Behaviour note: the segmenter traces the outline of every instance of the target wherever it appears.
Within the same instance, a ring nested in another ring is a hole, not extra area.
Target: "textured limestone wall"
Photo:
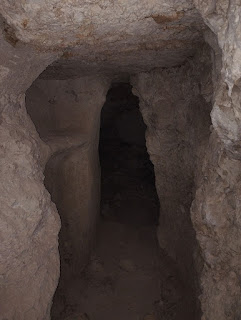
[[[98,158],[98,148],[100,112],[105,100],[109,84],[105,79],[99,78],[86,77],[79,79],[63,81],[53,80],[48,81],[37,80],[27,92],[27,109],[41,137],[50,148],[52,156],[46,167],[45,174],[45,183],[52,196],[52,200],[56,203],[62,224],[60,235],[61,273],[62,282],[74,274],[78,274],[86,263],[95,235],[95,228],[98,217],[100,199],[99,190],[100,174]]]
[[[58,281],[59,269],[58,242],[59,220],[54,204],[50,201],[50,197],[43,184],[43,167],[48,155],[48,148],[40,140],[26,112],[24,104],[24,97],[21,99],[4,101],[4,109],[1,113],[1,125],[0,129],[1,141],[1,159],[0,163],[1,171],[1,224],[0,228],[1,242],[1,274],[0,283],[1,319],[49,319],[51,301]]]
[[[194,194],[194,173],[196,166],[198,150],[208,141],[209,134],[212,88],[212,80],[210,56],[210,51],[206,48],[200,48],[200,54],[192,61],[178,68],[156,70],[150,73],[142,73],[132,78],[133,90],[140,100],[140,108],[147,127],[146,136],[148,152],[155,169],[156,185],[161,207],[158,234],[160,246],[166,250],[177,262],[183,275],[184,281],[194,288],[195,269],[201,265],[198,261],[198,246],[195,239],[195,235],[190,216],[190,208]],[[196,255],[196,267],[194,264],[193,255]]]
[[[192,218],[204,265],[203,271],[199,270],[201,278],[203,320],[238,319],[241,311],[238,281],[240,277],[240,264],[238,260],[240,249],[239,168],[240,154],[240,96],[241,60],[240,37],[240,4],[238,0],[201,0],[107,1],[37,1],[2,0],[0,11],[4,18],[0,18],[0,75],[1,177],[0,220],[1,244],[1,255],[0,298],[3,317],[11,319],[48,319],[51,297],[57,284],[58,268],[52,269],[50,260],[58,262],[57,239],[59,224],[55,209],[43,185],[43,174],[44,166],[50,154],[63,155],[65,149],[72,148],[68,156],[73,160],[58,161],[63,167],[63,182],[68,174],[70,162],[75,160],[80,146],[89,129],[85,125],[91,122],[87,115],[83,115],[83,136],[79,139],[78,114],[74,100],[79,97],[69,92],[66,104],[58,115],[55,93],[51,93],[51,100],[43,103],[36,114],[32,116],[41,140],[26,113],[24,105],[24,93],[38,75],[58,57],[54,52],[44,53],[49,48],[59,49],[62,59],[56,63],[45,73],[45,77],[79,77],[82,72],[86,73],[100,71],[111,73],[148,71],[161,66],[166,67],[181,65],[197,48],[197,43],[202,42],[203,20],[212,31],[205,34],[206,41],[212,46],[213,76],[215,93],[212,114],[213,132],[208,146],[196,151],[193,141],[200,146],[207,139],[203,135],[209,125],[209,120],[199,122],[196,118],[205,119],[201,106],[210,104],[208,100],[210,84],[206,86],[204,80],[193,81],[195,74],[206,80],[201,69],[195,71],[191,62],[180,68],[136,76],[135,84],[145,93],[142,100],[149,101],[153,114],[143,108],[143,115],[152,130],[148,132],[149,148],[158,169],[156,173],[161,177],[158,188],[163,200],[163,208],[171,212],[162,222],[170,231],[184,229],[185,238],[170,242],[160,237],[160,241],[177,260],[192,262],[191,255],[192,247],[185,251],[181,244],[190,245],[188,239],[194,239],[188,214],[193,194],[192,190],[194,173],[194,162],[198,162],[195,172],[196,198],[192,207]],[[170,197],[174,201],[170,207],[163,195]],[[163,114],[159,114],[158,105],[166,105]],[[179,220],[169,219],[175,212]],[[192,100],[196,111],[188,107]],[[36,44],[35,49],[22,43]],[[66,116],[66,109],[76,116]],[[171,156],[178,165],[171,166]],[[160,142],[165,148],[162,156]],[[85,159],[92,158],[87,151]],[[169,195],[175,191],[175,199]]]
[[[241,54],[240,42],[241,38],[240,28],[241,24],[240,19],[241,10],[239,1],[234,0],[226,1],[218,0],[209,2],[197,0],[195,2],[196,6],[200,11],[206,24],[207,24],[216,36],[216,39],[206,39],[214,48],[217,54],[218,49],[221,54],[222,58],[221,75],[218,80],[212,114],[212,121],[215,129],[221,139],[225,144],[226,148],[233,154],[231,155],[240,159],[240,148],[239,144],[240,138],[240,103],[239,99],[240,95],[240,88],[241,68],[240,64]],[[217,48],[215,41],[218,45],[218,48]]]
[[[203,320],[215,319],[239,319],[241,312],[240,293],[240,254],[241,250],[240,243],[241,236],[240,231],[240,163],[241,156],[240,151],[240,79],[241,75],[240,60],[241,55],[240,42],[241,38],[240,27],[240,2],[234,0],[226,1],[219,0],[215,1],[195,1],[196,7],[200,10],[205,22],[216,35],[216,39],[207,35],[207,39],[215,50],[215,59],[221,60],[220,73],[216,78],[215,91],[212,115],[213,131],[207,150],[202,155],[196,181],[198,187],[192,209],[192,218],[196,231],[198,241],[200,245],[204,262],[204,266],[201,276],[201,284],[202,290],[201,301],[203,313]]]
[[[45,140],[49,140],[55,136],[59,137],[68,135],[68,133],[72,136],[76,134],[83,136],[83,139],[90,139],[94,128],[98,131],[96,126],[98,125],[98,114],[100,107],[104,103],[106,94],[106,89],[109,85],[104,78],[97,75],[94,77],[84,77],[79,79],[69,80],[38,80],[34,82],[27,94],[27,103],[29,112],[41,137]],[[98,97],[100,101],[98,103]]]
[[[119,1],[107,0],[75,0],[61,1],[51,0],[47,1],[43,0],[34,1],[24,0],[1,0],[0,12],[4,17],[7,24],[11,27],[11,31],[15,38],[25,43],[32,43],[42,50],[49,48],[62,51],[61,59],[48,68],[45,76],[56,79],[56,73],[62,79],[98,73],[118,74],[122,72],[129,73],[138,72],[160,67],[179,65],[184,62],[186,58],[194,54],[197,44],[203,41],[202,32],[205,26],[201,16],[191,0],[123,0]]]
[[[15,47],[6,41],[0,31],[0,171],[1,175],[0,188],[0,293],[0,319],[22,320],[43,319],[49,319],[52,298],[58,281],[59,272],[58,235],[60,224],[55,205],[51,202],[50,197],[43,183],[44,178],[43,173],[44,167],[49,155],[49,149],[40,139],[26,111],[24,93],[33,80],[43,71],[45,67],[55,59],[55,54],[39,54],[32,48],[20,44]]]
[[[212,134],[207,150],[201,156],[200,166],[197,173],[197,190],[192,207],[192,218],[204,261],[204,266],[201,276],[201,284],[202,292],[201,299],[203,315],[202,319],[226,320],[239,319],[241,311],[240,297],[241,293],[240,284],[240,249],[241,251],[240,238],[241,234],[240,229],[240,180],[241,164],[239,160],[232,158],[226,150],[225,146],[218,136],[215,130]]]
[[[43,168],[49,154],[47,146],[41,142],[26,112],[24,104],[24,96],[20,101],[7,101],[1,114],[1,166],[1,225],[0,229],[1,239],[1,288],[0,292],[1,310],[1,319],[48,319],[50,314],[51,302],[58,280],[59,268],[58,242],[59,220],[55,206],[51,201],[48,193],[43,184]]]

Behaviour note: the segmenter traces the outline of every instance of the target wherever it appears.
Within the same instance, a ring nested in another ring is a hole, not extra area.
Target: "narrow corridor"
[[[101,212],[96,241],[96,247],[87,268],[81,273],[79,278],[70,280],[68,288],[56,304],[53,311],[56,315],[53,319],[86,320],[152,320],[163,319],[167,320],[192,319],[191,309],[186,308],[184,304],[185,290],[179,281],[174,263],[161,251],[157,241],[156,233],[159,211],[159,201],[156,193],[154,169],[146,149],[145,140],[145,127],[138,106],[138,98],[133,95],[129,84],[121,84],[110,88],[106,102],[102,110],[99,151],[102,177],[101,182]]]

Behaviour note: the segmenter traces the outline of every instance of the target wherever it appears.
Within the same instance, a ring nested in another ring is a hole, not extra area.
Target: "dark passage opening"
[[[158,224],[159,208],[158,198],[155,187],[155,181],[154,168],[149,158],[146,146],[145,135],[146,128],[139,107],[139,98],[133,95],[131,85],[127,83],[114,83],[108,92],[106,102],[103,107],[101,115],[101,123],[99,149],[102,176],[101,181],[101,214],[103,218],[120,222],[125,224],[148,225]]]
[[[52,320],[124,320],[167,320],[194,319],[191,308],[187,307],[187,298],[189,293],[180,279],[176,265],[159,246],[157,239],[157,228],[159,217],[159,202],[155,186],[155,179],[154,168],[147,151],[145,136],[146,127],[139,109],[139,99],[133,95],[131,85],[127,83],[114,83],[109,90],[101,114],[101,120],[99,146],[99,151],[101,170],[101,206],[99,223],[97,229],[96,244],[84,269],[80,269],[78,275],[67,279],[62,278],[62,286],[57,290],[52,311]]]
[[[85,132],[87,120],[85,100],[78,102],[69,82],[66,91],[59,87],[59,82],[55,83],[53,89],[40,81],[33,85],[27,96],[27,109],[42,139],[50,146],[53,153],[45,167],[45,184],[57,208],[61,218],[60,248],[61,266],[61,277],[55,295],[51,314],[53,320],[181,320],[195,320],[195,308],[190,290],[180,276],[177,265],[157,243],[157,226],[159,222],[159,202],[156,190],[154,168],[147,151],[145,136],[146,129],[139,107],[139,99],[133,95],[131,85],[127,83],[114,83],[109,90],[101,114],[101,120],[99,146],[99,154],[101,169],[101,195],[100,218],[96,229],[96,221],[99,214],[99,182],[98,141],[87,141]],[[99,116],[99,109],[88,109],[89,114]],[[96,130],[99,118],[93,123]],[[70,116],[65,124],[65,115]],[[160,191],[160,176],[157,185]],[[62,122],[67,126],[61,127]],[[74,127],[69,127],[70,122]]]

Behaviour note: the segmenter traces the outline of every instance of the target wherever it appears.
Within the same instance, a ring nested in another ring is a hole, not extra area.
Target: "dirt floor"
[[[70,281],[65,292],[59,292],[53,310],[53,319],[84,320],[150,320],[159,319],[172,320],[191,319],[184,304],[185,288],[180,282],[173,262],[159,249],[156,237],[156,227],[158,219],[159,206],[154,183],[153,169],[148,159],[148,154],[138,147],[120,143],[114,143],[100,147],[102,170],[102,192],[101,215],[97,237],[96,246],[90,262],[85,271],[81,273],[79,277]]]

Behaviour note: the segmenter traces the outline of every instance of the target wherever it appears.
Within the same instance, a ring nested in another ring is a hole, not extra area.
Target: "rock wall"
[[[52,296],[58,280],[58,261],[57,238],[59,222],[56,210],[43,184],[43,170],[49,156],[54,155],[48,165],[49,171],[56,158],[56,166],[60,168],[60,184],[64,185],[69,174],[71,160],[79,168],[75,161],[80,151],[84,159],[94,159],[90,151],[83,154],[84,146],[88,151],[87,137],[89,120],[87,109],[82,121],[81,138],[78,120],[78,107],[72,102],[80,97],[74,93],[62,93],[68,96],[62,114],[57,115],[55,92],[50,93],[49,109],[43,108],[44,102],[36,114],[32,111],[32,118],[43,141],[39,137],[26,112],[24,104],[24,93],[38,75],[58,57],[54,51],[46,53],[46,47],[59,48],[62,58],[45,76],[56,77],[56,72],[64,78],[82,73],[83,68],[88,75],[91,70],[107,70],[111,73],[150,70],[159,66],[168,67],[180,64],[192,54],[202,40],[203,22],[198,12],[212,32],[206,32],[205,38],[212,48],[214,95],[212,117],[213,132],[208,145],[207,141],[209,121],[208,116],[210,100],[210,66],[205,68],[201,57],[195,67],[191,61],[180,68],[158,70],[138,75],[133,81],[142,101],[144,119],[149,126],[147,135],[149,151],[156,167],[157,187],[163,204],[160,228],[162,235],[160,242],[178,262],[186,278],[190,280],[188,269],[193,270],[192,254],[196,246],[189,215],[189,207],[196,189],[196,196],[192,208],[192,217],[203,262],[204,268],[199,270],[202,290],[201,301],[204,320],[237,319],[241,313],[239,285],[240,265],[238,258],[240,250],[240,211],[239,207],[240,183],[240,96],[241,60],[240,37],[240,4],[238,0],[150,1],[116,3],[104,1],[99,5],[97,0],[80,8],[78,2],[74,1],[74,10],[70,5],[50,1],[44,5],[34,4],[4,0],[0,7],[5,20],[0,15],[0,108],[1,180],[0,215],[1,259],[0,287],[1,317],[7,319],[48,319]],[[181,230],[184,238],[174,237],[167,242],[169,230],[174,235]],[[36,48],[25,45],[20,41],[36,44]],[[114,13],[111,25],[109,21],[110,12]],[[66,149],[72,151],[63,157]],[[67,49],[77,44],[78,48]],[[93,140],[96,133],[93,129]],[[55,263],[54,270],[51,261]],[[195,174],[195,188],[193,181]]]
[[[161,207],[158,234],[160,246],[167,251],[169,255],[176,260],[180,268],[184,280],[193,290],[199,286],[195,283],[196,269],[201,267],[195,233],[191,222],[190,209],[194,194],[194,174],[196,167],[198,150],[208,143],[209,134],[212,88],[212,73],[209,48],[205,46],[193,60],[178,68],[156,70],[150,73],[142,73],[132,78],[133,90],[140,100],[140,108],[147,127],[146,136],[148,152],[155,169],[156,185]]]
[[[49,154],[47,146],[40,140],[26,112],[24,105],[24,96],[21,100],[7,101],[4,105],[4,109],[1,113],[1,167],[1,225],[0,229],[1,239],[1,285],[0,296],[1,306],[0,319],[49,319],[52,298],[57,284],[59,273],[58,234],[60,223],[55,206],[51,201],[48,193],[43,184],[43,175],[44,165]]]
[[[197,150],[196,156],[195,185],[195,199],[192,205],[192,220],[198,242],[203,263],[203,268],[198,270],[202,293],[200,297],[203,320],[238,319],[241,313],[240,294],[240,286],[238,282],[240,278],[240,265],[239,261],[240,243],[240,206],[239,202],[240,186],[240,95],[240,80],[241,76],[240,63],[240,7],[239,2],[234,0],[226,1],[219,0],[213,1],[195,0],[195,5],[202,15],[205,22],[210,29],[205,32],[205,39],[213,49],[211,53],[212,59],[212,75],[214,94],[212,101],[213,107],[211,114],[213,132],[207,145]],[[148,84],[152,86],[153,80]]]
[[[206,23],[216,36],[210,38],[207,34],[206,39],[215,50],[214,63],[219,60],[220,72],[216,79],[212,114],[213,132],[207,150],[200,156],[201,160],[196,179],[197,190],[194,202],[192,206],[192,218],[204,261],[204,267],[200,276],[202,289],[201,302],[203,314],[202,320],[216,320],[239,319],[241,314],[240,291],[240,281],[241,271],[239,255],[241,250],[240,243],[240,161],[241,157],[240,148],[240,80],[241,76],[240,59],[241,55],[240,42],[240,2],[235,0],[225,1],[218,0],[209,2],[197,0],[195,4],[200,11]]]
[[[101,72],[111,74],[137,72],[153,68],[178,65],[184,62],[186,58],[195,52],[197,44],[203,41],[202,36],[202,31],[205,26],[200,14],[195,8],[192,0],[124,0],[120,1],[100,0],[85,1],[81,0],[69,0],[65,2],[38,0],[37,3],[24,0],[20,4],[19,0],[1,0],[0,12],[11,27],[15,36],[23,42],[34,44],[38,47],[64,51],[63,58],[50,68],[46,75],[56,79],[56,73],[59,79],[66,79],[70,77],[77,77]]]
[[[33,80],[43,71],[45,67],[55,59],[57,55],[50,53],[38,53],[33,48],[18,44],[7,43],[1,30],[0,35],[0,163],[1,180],[0,185],[0,292],[0,319],[18,320],[49,319],[52,298],[57,285],[59,274],[58,234],[60,224],[55,205],[51,202],[49,194],[45,188],[43,182],[44,178],[43,174],[44,166],[50,153],[48,148],[40,139],[25,109],[25,98],[24,93]],[[0,17],[0,30],[2,21]]]
[[[239,319],[241,312],[240,296],[241,292],[239,279],[240,279],[240,229],[240,180],[241,164],[239,160],[232,158],[226,150],[223,143],[214,131],[211,136],[207,150],[202,155],[202,163],[199,168],[197,174],[197,189],[194,201],[192,207],[192,218],[204,261],[204,266],[201,276],[201,281],[202,293],[201,298],[203,315],[202,319],[227,320]]]
[[[27,92],[27,109],[41,137],[50,148],[52,156],[46,167],[45,174],[45,184],[58,208],[62,224],[60,235],[61,275],[62,285],[70,277],[78,275],[87,262],[95,236],[95,229],[98,218],[100,198],[100,172],[98,156],[99,126],[101,108],[104,103],[109,84],[105,79],[99,78],[86,77],[79,79],[63,81],[53,80],[37,80]]]
[[[216,54],[222,55],[219,59],[223,62],[220,66],[221,72],[220,77],[217,79],[213,109],[212,114],[212,119],[213,125],[216,131],[230,153],[231,152],[232,156],[240,159],[240,101],[240,86],[241,72],[240,61],[241,57],[240,38],[240,29],[241,23],[239,19],[241,12],[239,1],[233,0],[228,1],[216,0],[209,3],[205,1],[196,0],[195,2],[196,6],[200,11],[206,24],[209,26],[215,36],[211,38],[206,37],[208,42],[214,49]]]

